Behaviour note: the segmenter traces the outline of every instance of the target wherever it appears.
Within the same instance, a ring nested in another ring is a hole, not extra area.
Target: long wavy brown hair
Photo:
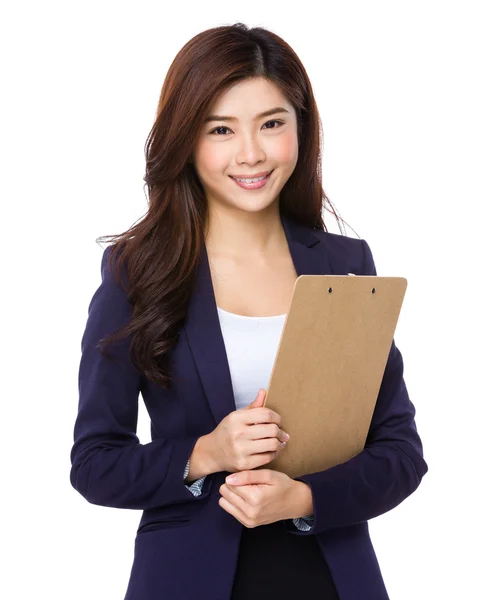
[[[314,229],[328,231],[322,217],[324,207],[334,215],[339,225],[340,219],[321,186],[322,128],[310,81],[300,60],[291,47],[277,35],[261,27],[249,28],[241,23],[208,29],[194,36],[177,54],[168,71],[161,92],[155,121],[145,143],[146,170],[144,179],[148,192],[148,211],[142,219],[124,233],[99,237],[98,242],[111,238],[113,245],[108,264],[118,284],[125,289],[132,308],[132,317],[126,325],[99,342],[98,347],[107,357],[106,344],[128,337],[131,360],[135,367],[149,379],[167,390],[172,382],[170,367],[170,351],[176,342],[179,330],[184,321],[205,234],[208,214],[206,197],[191,160],[194,148],[206,117],[220,94],[241,80],[262,77],[275,84],[296,110],[298,129],[299,149],[296,167],[280,193],[280,212],[293,219]],[[120,271],[124,263],[125,282]]]

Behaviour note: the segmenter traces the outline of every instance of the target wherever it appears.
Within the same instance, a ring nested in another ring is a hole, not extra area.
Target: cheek
[[[223,149],[219,148],[220,144],[212,144],[209,146],[204,145],[196,154],[196,164],[199,170],[203,175],[208,174],[212,176],[215,173],[222,173],[228,164],[228,160]]]
[[[291,134],[282,136],[277,140],[278,142],[275,148],[275,159],[280,163],[287,163],[296,162],[298,155],[298,141],[297,136],[293,131]]]

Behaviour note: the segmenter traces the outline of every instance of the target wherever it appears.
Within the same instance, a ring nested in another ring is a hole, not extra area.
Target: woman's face
[[[272,208],[279,200],[280,191],[294,170],[297,162],[298,152],[297,120],[295,110],[274,84],[262,78],[240,81],[221,95],[211,109],[210,115],[201,132],[193,157],[194,166],[204,189],[210,210],[236,209],[240,211],[257,212]],[[245,189],[232,178],[256,177],[266,173],[270,173],[262,187]],[[276,109],[266,116],[257,116],[264,112]]]

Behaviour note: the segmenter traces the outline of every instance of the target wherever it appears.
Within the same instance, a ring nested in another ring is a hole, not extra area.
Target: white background
[[[0,38],[2,62],[1,127],[2,269],[3,411],[1,524],[3,555],[0,596],[9,600],[29,598],[123,600],[132,562],[134,537],[141,513],[89,505],[71,486],[69,455],[78,400],[77,377],[81,340],[91,296],[100,282],[101,249],[94,240],[100,235],[121,233],[143,215],[147,206],[143,186],[145,139],[151,127],[165,73],[179,49],[200,30],[238,21],[271,29],[291,45],[304,63],[314,88],[324,128],[324,189],[346,221],[371,247],[380,276],[407,276],[408,288],[395,338],[405,362],[405,377],[430,470],[417,491],[396,509],[370,522],[370,530],[391,600],[491,599],[488,568],[490,455],[487,440],[490,425],[489,218],[491,148],[490,89],[491,23],[486,2],[395,1],[270,3],[190,2],[44,2],[12,2],[2,9]],[[142,443],[150,441],[148,417],[142,403],[138,431]],[[329,231],[339,233],[336,223],[328,218]]]

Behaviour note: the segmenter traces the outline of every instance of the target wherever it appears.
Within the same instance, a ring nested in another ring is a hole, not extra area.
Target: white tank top
[[[284,324],[287,314],[267,317],[253,317],[240,315],[226,311],[217,306],[220,324],[225,345],[234,394],[236,409],[243,408],[253,402],[260,388],[267,389]]]

